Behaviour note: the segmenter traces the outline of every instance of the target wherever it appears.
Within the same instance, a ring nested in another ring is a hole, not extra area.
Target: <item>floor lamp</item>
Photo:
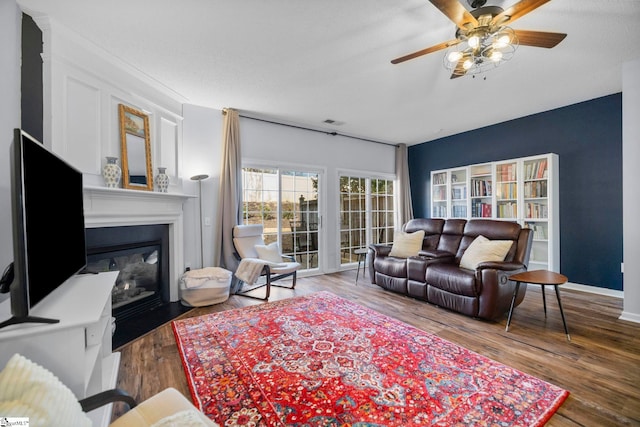
[[[191,177],[190,180],[198,181],[199,185],[199,212],[200,226],[200,230],[201,262],[200,268],[204,268],[204,252],[203,235],[202,212],[202,180],[207,179],[209,176],[206,174],[196,175]]]

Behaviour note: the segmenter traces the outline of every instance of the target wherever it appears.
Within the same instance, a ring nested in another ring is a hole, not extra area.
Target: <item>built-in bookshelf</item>
[[[465,168],[452,170],[449,174],[451,197],[450,216],[454,218],[466,218],[468,210],[468,194],[467,169]]]
[[[447,212],[448,196],[447,197],[448,189],[448,172],[443,172],[441,173],[435,173],[431,175],[432,187],[432,217],[444,217],[448,216]]]
[[[471,219],[482,218],[515,221],[533,230],[533,244],[530,259],[529,270],[546,269],[559,272],[559,214],[558,191],[558,155],[550,153],[543,155],[512,159],[435,171],[431,172],[432,218],[462,218]]]
[[[492,218],[493,212],[492,208],[493,204],[492,202],[494,181],[493,178],[493,165],[491,164],[469,166],[470,176],[471,205],[470,218]]]

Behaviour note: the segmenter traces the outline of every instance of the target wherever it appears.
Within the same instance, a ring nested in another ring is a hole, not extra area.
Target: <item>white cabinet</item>
[[[432,173],[432,217],[443,217],[466,218],[468,210],[468,184],[467,180],[468,172],[466,168],[461,168],[457,169],[444,171],[440,173]]]
[[[111,291],[115,282],[118,272],[110,272],[94,275],[79,275],[73,277],[56,289],[30,311],[31,315],[48,318],[59,319],[60,323],[50,324],[26,323],[0,329],[0,366],[4,367],[11,356],[15,353],[19,353],[51,371],[81,399],[107,389],[114,388],[116,384],[120,357],[120,353],[112,353],[111,310]],[[108,425],[111,415],[111,404],[89,413],[95,425]],[[0,321],[10,317],[10,300],[5,300],[0,306]]]
[[[559,189],[558,155],[551,153],[542,155],[500,161],[435,171],[431,172],[431,217],[436,218],[464,218],[469,219],[484,218],[514,221],[533,230],[534,238],[529,266],[529,270],[545,269],[559,272],[560,265],[559,254]]]
[[[494,166],[491,164],[482,164],[469,167],[470,175],[470,197],[471,205],[470,218],[492,218],[493,206],[492,198],[493,198],[494,185],[493,170]]]

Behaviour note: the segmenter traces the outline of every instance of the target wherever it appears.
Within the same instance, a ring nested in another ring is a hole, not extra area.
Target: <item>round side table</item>
[[[361,248],[354,250],[354,252],[358,257],[358,265],[356,277],[356,285],[357,285],[359,274],[360,269],[362,261],[365,261],[363,271],[363,273],[366,277],[366,256],[368,251],[367,248]]]
[[[516,285],[512,299],[507,321],[506,330],[508,333],[516,298],[521,283],[526,283],[540,285],[542,289],[543,304],[545,316],[546,319],[546,305],[545,286],[553,286],[555,290],[560,311],[567,339],[569,342],[571,339],[568,330],[564,314],[558,287],[568,281],[567,277],[558,273],[546,270],[536,270],[532,271],[527,271],[515,274],[510,276],[509,279],[516,282]]]

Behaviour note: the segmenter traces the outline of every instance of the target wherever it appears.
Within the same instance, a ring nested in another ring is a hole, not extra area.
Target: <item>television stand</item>
[[[9,319],[0,323],[0,329],[9,326],[24,323],[42,323],[49,324],[58,323],[61,321],[58,319],[53,319],[34,316],[26,316],[22,317],[12,317]]]

